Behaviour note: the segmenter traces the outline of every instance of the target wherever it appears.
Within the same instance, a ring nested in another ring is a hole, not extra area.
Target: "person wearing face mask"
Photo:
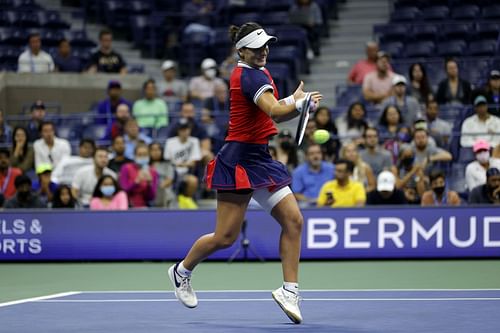
[[[8,209],[31,208],[46,208],[46,206],[42,203],[37,195],[31,191],[32,184],[31,180],[28,176],[24,175],[20,175],[15,178],[16,195],[12,198],[4,203],[4,208]]]
[[[431,190],[426,191],[422,196],[421,201],[421,206],[443,206],[447,205],[452,206],[459,206],[461,202],[460,198],[457,192],[447,189],[446,184],[446,180],[445,173],[441,170],[436,169],[432,171],[429,176]]]
[[[496,205],[500,204],[500,169],[496,168],[489,168],[486,172],[486,184],[477,186],[470,192],[468,200],[468,204],[494,204]]]
[[[98,180],[91,199],[90,204],[90,210],[128,210],[128,201],[127,194],[121,190],[117,181],[112,177],[108,175],[103,175]]]
[[[119,179],[119,183],[122,189],[127,193],[130,204],[133,208],[142,207],[148,207],[155,199],[158,186],[159,177],[155,168],[150,165],[149,154],[149,148],[145,143],[141,142],[136,145],[135,152],[134,162],[123,165],[120,171]]]
[[[469,163],[466,168],[465,176],[466,182],[466,186],[469,191],[480,185],[486,184],[486,171],[490,168],[494,167],[500,169],[500,159],[495,158],[491,157],[490,151],[491,147],[488,141],[483,139],[479,139],[474,142],[473,149],[476,159],[475,161]]]
[[[191,98],[200,100],[204,101],[205,99],[213,97],[215,93],[215,88],[216,84],[225,84],[223,80],[217,76],[217,64],[215,60],[210,58],[207,58],[202,61],[201,66],[201,75],[192,78],[189,83],[189,93]]]

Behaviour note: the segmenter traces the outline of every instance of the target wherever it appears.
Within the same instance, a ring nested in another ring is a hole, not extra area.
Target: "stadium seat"
[[[305,29],[301,27],[293,25],[284,25],[282,26],[278,26],[274,28],[272,34],[276,36],[279,40],[279,44],[284,46],[289,45],[295,46],[299,48],[302,56],[305,56],[307,51],[307,44],[308,42],[307,37],[307,33]]]
[[[500,33],[500,23],[498,22],[478,22],[476,26],[476,30],[478,38],[485,39],[496,39],[500,36],[499,31]]]
[[[37,4],[35,0],[13,0],[11,5],[17,9],[24,10],[37,10],[41,9],[40,5]]]
[[[130,14],[131,4],[123,1],[108,0],[104,2],[104,13],[106,24],[110,27],[120,29],[124,29],[128,30],[130,26],[129,25],[129,20]]]
[[[451,18],[457,20],[474,20],[478,17],[480,13],[480,8],[478,7],[480,6],[468,4],[470,5],[463,5],[458,7],[452,8],[451,14]]]
[[[487,6],[483,7],[482,12],[482,16],[484,19],[499,20],[500,20],[500,4],[494,4]]]
[[[413,26],[412,30],[412,34],[415,39],[419,41],[434,41],[437,39],[438,33],[438,26],[430,23],[425,23],[427,24],[418,24]]]
[[[142,63],[132,63],[127,65],[128,73],[144,73],[145,71],[145,65]]]
[[[472,23],[445,23],[447,24],[442,24],[439,30],[439,38],[444,41],[455,40],[453,39],[465,40],[470,39],[472,33],[474,29]]]
[[[390,24],[382,28],[380,32],[380,43],[386,43],[396,41],[401,42],[407,40],[411,35],[410,26],[403,24]]]
[[[140,15],[146,15],[151,13],[153,9],[154,4],[153,1],[149,0],[143,0],[139,1],[135,0],[130,2],[130,10],[133,15],[131,16]]]
[[[64,37],[64,33],[61,31],[50,29],[45,29],[41,31],[41,35],[42,43],[44,47],[54,47],[58,46],[60,39],[61,41]]]
[[[497,40],[476,40],[478,41],[474,41],[470,42],[468,49],[468,55],[475,56],[492,56],[496,54],[497,50]]]
[[[410,58],[417,57],[429,57],[433,55],[435,49],[435,45],[434,42],[430,41],[421,41],[423,42],[418,42],[412,43],[405,45],[405,56]]]
[[[289,16],[288,12],[284,11],[281,11],[277,12],[264,12],[260,17],[259,23],[260,21],[265,26],[273,26],[278,25],[289,24]]]
[[[71,46],[76,47],[96,47],[97,45],[95,42],[88,38],[86,32],[83,30],[77,30],[75,31],[71,31],[70,34]]]
[[[391,55],[392,58],[400,58],[403,56],[403,52],[404,44],[401,42],[397,41],[393,41],[393,42],[384,43],[380,45],[380,48]]]
[[[67,125],[63,124],[57,126],[57,136],[61,138],[63,138],[70,141],[74,141],[82,139],[81,134],[81,130],[79,126]]]
[[[463,55],[466,48],[466,42],[462,40],[452,40],[450,41],[444,41],[438,44],[437,47],[437,52],[439,56],[444,57],[454,57],[461,56]]]
[[[107,125],[88,125],[90,126],[86,126],[83,132],[83,136],[81,137],[87,138],[91,138],[95,140],[99,140],[105,137],[106,132],[107,128]]]
[[[269,62],[266,66],[272,76],[280,96],[284,96],[292,92],[289,81],[289,71],[290,73],[289,65],[285,63],[277,63]]]
[[[450,9],[446,6],[441,6],[437,5],[439,6],[433,6],[425,8],[422,11],[422,19],[427,21],[434,20],[446,20],[449,16]]]
[[[301,62],[300,53],[297,47],[291,46],[275,46],[269,54],[268,58],[270,62],[280,62],[288,64],[290,70],[289,75],[292,80],[296,80],[301,69]]]
[[[256,12],[251,12],[249,13],[241,13],[233,15],[230,19],[230,23],[239,26],[247,22],[260,22],[261,18],[260,13]]]
[[[362,100],[362,85],[351,85],[347,86],[341,85],[337,85],[336,90],[337,106],[348,106],[354,102]]]
[[[7,46],[0,46],[0,62],[1,64],[10,65],[8,67],[13,64],[17,65],[17,61],[20,54],[20,52],[19,48],[15,47]]]
[[[1,43],[7,45],[20,47],[28,45],[27,44],[27,39],[28,35],[26,30],[21,28],[2,28],[4,29],[0,29],[0,39]]]
[[[413,7],[404,7],[398,8],[394,11],[391,14],[391,21],[396,22],[408,22],[406,23],[412,22],[416,20],[420,17],[421,13],[419,9],[416,7],[411,6]]]
[[[294,3],[294,1],[288,0],[273,0],[271,1],[264,1],[263,3],[263,7],[262,9],[266,11],[288,11],[293,3]],[[322,5],[318,3],[320,6]]]
[[[58,11],[52,10],[48,10],[44,12],[44,17],[42,25],[44,28],[55,29],[69,29],[70,25],[62,19],[61,20],[60,14]]]

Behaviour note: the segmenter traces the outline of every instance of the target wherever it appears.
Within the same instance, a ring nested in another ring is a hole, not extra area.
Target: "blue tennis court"
[[[313,290],[303,291],[302,311],[304,318],[304,324],[294,325],[288,320],[271,298],[270,291],[198,291],[199,305],[196,309],[185,309],[175,298],[172,292],[161,291],[153,292],[128,291],[120,292],[70,292],[0,304],[1,332],[185,332],[284,332],[290,330],[298,332],[343,332],[347,333],[370,332],[498,332],[498,316],[500,312],[500,290],[437,290]]]

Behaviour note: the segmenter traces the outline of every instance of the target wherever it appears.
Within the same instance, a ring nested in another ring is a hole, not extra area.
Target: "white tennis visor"
[[[270,41],[275,42],[277,41],[277,37],[268,35],[263,29],[259,29],[253,31],[241,39],[236,43],[236,49],[240,49],[244,47],[254,49],[260,48]]]

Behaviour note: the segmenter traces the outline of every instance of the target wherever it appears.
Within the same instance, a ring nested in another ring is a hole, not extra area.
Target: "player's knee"
[[[302,214],[298,213],[291,215],[287,224],[288,233],[289,232],[295,234],[300,234],[302,230],[303,224],[304,222]]]
[[[220,249],[224,249],[232,246],[236,240],[238,236],[238,235],[227,234],[219,237],[215,237],[215,243],[217,248]]]

